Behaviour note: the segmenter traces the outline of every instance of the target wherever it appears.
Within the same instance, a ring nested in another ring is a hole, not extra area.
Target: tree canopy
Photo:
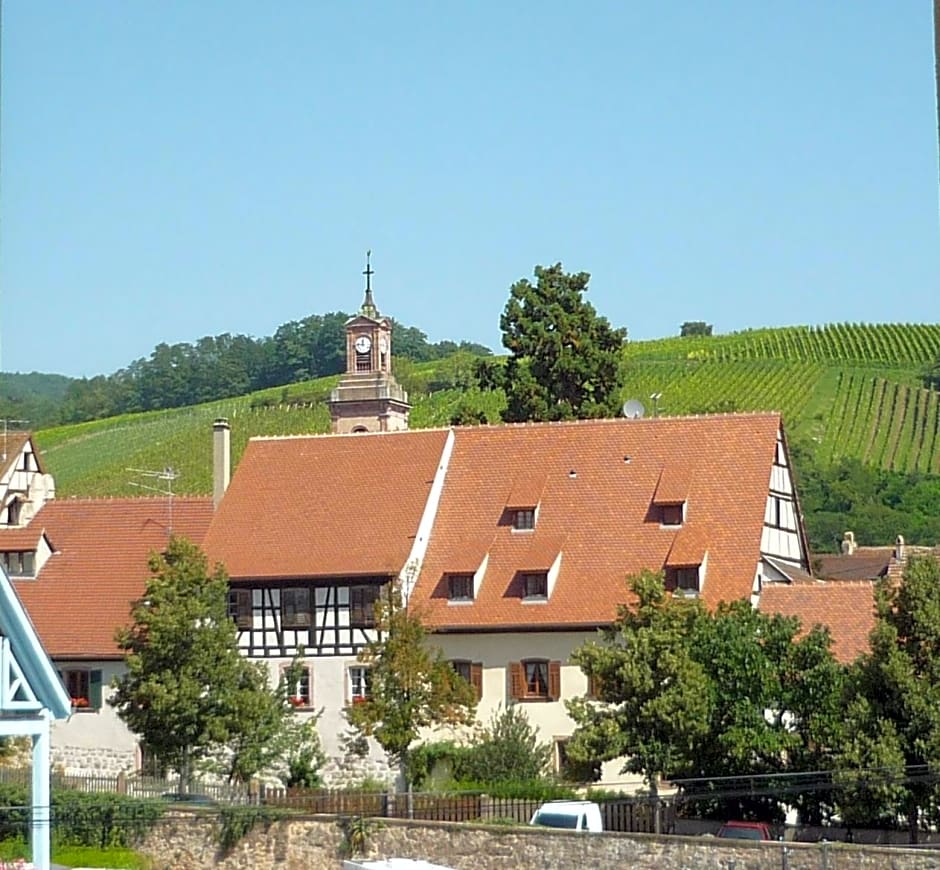
[[[143,597],[132,604],[132,624],[116,632],[117,645],[124,652],[127,671],[116,680],[114,696],[110,700],[122,720],[150,747],[163,763],[180,773],[180,791],[186,791],[198,765],[222,755],[230,779],[247,780],[275,759],[274,751],[292,713],[284,690],[271,690],[264,665],[248,661],[237,649],[235,626],[227,612],[228,578],[220,565],[210,572],[206,557],[198,547],[182,537],[172,537],[165,552],[150,555],[150,576]]]
[[[584,298],[590,276],[585,272],[566,274],[559,263],[549,267],[535,266],[535,284],[524,278],[512,285],[509,299],[500,320],[504,346],[511,353],[502,375],[502,384],[509,404],[503,415],[504,421],[558,420],[615,416],[620,406],[622,380],[621,357],[627,330],[613,328]]]
[[[847,790],[843,811],[854,820],[907,816],[912,842],[916,842],[920,825],[938,822],[940,795],[935,773],[940,767],[940,563],[931,556],[913,556],[906,566],[901,584],[887,578],[879,584],[876,600],[877,623],[871,637],[871,652],[860,659],[851,671],[847,701],[847,734],[851,737],[839,757]]]
[[[572,655],[595,687],[594,695],[567,702],[576,727],[568,753],[580,760],[626,758],[624,770],[643,774],[655,795],[658,778],[695,780],[694,792],[703,802],[702,810],[723,817],[763,816],[769,820],[779,813],[779,801],[773,796],[751,799],[721,797],[708,781],[733,776],[784,773],[819,764],[829,766],[841,719],[841,668],[830,653],[828,633],[816,628],[800,637],[798,621],[755,611],[747,600],[721,605],[711,613],[696,600],[666,593],[661,573],[645,571],[628,580],[637,604],[622,607],[614,625]],[[801,807],[811,816],[820,812],[810,798]]]
[[[399,763],[403,778],[407,767],[407,753],[422,729],[437,724],[467,724],[472,721],[476,700],[473,688],[453,668],[440,650],[428,644],[426,631],[418,613],[405,605],[398,585],[390,585],[375,606],[375,623],[378,637],[361,652],[358,659],[369,666],[369,691],[366,699],[349,707],[346,713],[348,721],[363,734],[373,736],[387,753]]]

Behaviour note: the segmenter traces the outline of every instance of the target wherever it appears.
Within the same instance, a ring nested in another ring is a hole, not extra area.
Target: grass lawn
[[[152,866],[149,860],[130,849],[116,847],[107,849],[85,846],[60,846],[52,845],[52,862],[69,867],[102,868],[123,868],[123,870],[151,870]],[[18,858],[30,859],[30,847],[21,839],[0,840],[0,861],[12,861]]]

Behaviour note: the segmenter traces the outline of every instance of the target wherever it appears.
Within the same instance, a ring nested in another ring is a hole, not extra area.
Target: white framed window
[[[348,694],[349,702],[353,704],[362,702],[368,700],[371,696],[371,671],[369,667],[359,665],[349,666],[347,671],[348,677]]]
[[[535,524],[535,508],[516,509],[513,514],[513,531],[529,531],[534,530]]]
[[[288,700],[291,705],[296,708],[310,708],[313,703],[313,682],[311,668],[305,665],[295,668],[291,664],[281,666],[282,678],[294,677],[286,687]]]

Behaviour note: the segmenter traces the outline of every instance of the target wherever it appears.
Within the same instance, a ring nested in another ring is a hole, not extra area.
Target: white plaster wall
[[[347,668],[360,664],[354,656],[344,657],[309,657],[303,662],[311,671],[311,689],[312,711],[297,711],[300,717],[309,717],[320,711],[317,728],[322,748],[328,759],[323,775],[328,785],[350,784],[369,776],[386,782],[391,775],[388,760],[383,750],[374,740],[367,740],[368,752],[363,758],[348,753],[348,738],[354,733],[343,712],[348,700]],[[272,659],[269,663],[271,684],[276,686],[283,668],[291,665],[292,659]]]
[[[570,737],[576,727],[564,706],[564,700],[583,695],[587,692],[587,679],[579,667],[570,661],[571,653],[585,642],[599,637],[598,632],[556,632],[528,633],[515,632],[471,635],[434,635],[430,641],[441,647],[447,659],[463,659],[483,663],[483,692],[477,708],[477,721],[484,726],[493,715],[512,703],[521,707],[543,742],[553,744],[556,739]],[[540,658],[561,661],[561,699],[557,701],[511,701],[509,696],[508,663],[528,658]],[[623,760],[603,763],[599,787],[621,788],[630,792],[643,786],[642,778],[634,774],[620,772]]]
[[[69,662],[56,660],[55,665],[60,671],[74,667],[102,669],[102,707],[96,711],[86,710],[74,713],[66,720],[52,722],[52,744],[53,766],[71,774],[99,772],[114,775],[123,770],[129,772],[136,770],[139,762],[137,737],[130,731],[107,701],[115,693],[110,684],[115,676],[125,672],[124,662]]]

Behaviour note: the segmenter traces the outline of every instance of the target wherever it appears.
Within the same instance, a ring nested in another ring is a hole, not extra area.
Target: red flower
[[[89,702],[86,698],[82,697],[76,697],[71,699],[72,706],[77,708],[89,706]]]
[[[304,698],[298,695],[294,695],[289,697],[289,702],[295,707],[300,707],[305,706],[306,703]]]

